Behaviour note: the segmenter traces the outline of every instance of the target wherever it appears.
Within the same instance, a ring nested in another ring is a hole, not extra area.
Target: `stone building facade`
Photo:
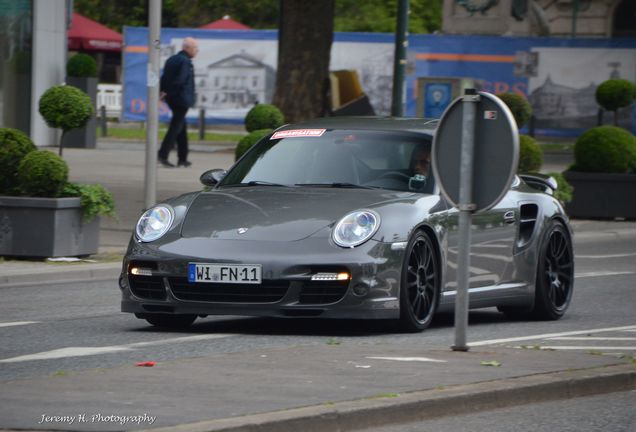
[[[596,37],[600,38],[621,37],[636,37],[636,1],[632,0],[443,0],[443,34],[467,34],[490,35],[573,37]]]

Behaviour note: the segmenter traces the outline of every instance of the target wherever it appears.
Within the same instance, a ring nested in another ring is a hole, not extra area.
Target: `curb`
[[[575,242],[590,242],[598,240],[629,240],[636,239],[636,229],[616,229],[618,230],[604,231],[586,231],[577,233],[576,230],[573,238]]]
[[[431,419],[441,417],[545,401],[571,398],[636,389],[636,369],[631,363],[611,366],[534,375],[406,393],[393,398],[380,398],[338,402],[331,405],[312,406],[232,418],[220,419],[146,430],[157,432],[293,432],[301,430],[310,432],[363,429]]]
[[[5,288],[25,286],[44,283],[73,283],[81,281],[99,281],[117,279],[121,271],[121,262],[86,264],[82,263],[51,266],[50,268],[42,267],[37,268],[26,266],[21,269],[13,269],[8,274],[0,275],[0,289]],[[30,271],[34,273],[27,273]]]

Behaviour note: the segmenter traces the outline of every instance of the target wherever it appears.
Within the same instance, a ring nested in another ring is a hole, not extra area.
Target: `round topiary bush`
[[[543,152],[539,144],[531,137],[527,135],[520,135],[520,144],[519,155],[518,172],[523,173],[527,173],[538,172],[542,166],[543,158]]]
[[[83,127],[93,115],[94,111],[91,99],[86,93],[75,87],[66,85],[60,85],[49,88],[41,97],[39,101],[39,111],[42,116],[50,127],[62,129],[65,132],[77,128]]]
[[[18,168],[17,176],[22,194],[27,196],[42,197],[58,197],[66,184],[68,177],[68,167],[65,161],[60,157],[55,154],[44,150],[31,152],[24,157]]]
[[[262,138],[269,134],[274,130],[271,129],[259,129],[252,132],[242,138],[239,142],[236,148],[235,153],[235,160],[237,160],[248,150]]]
[[[522,96],[516,93],[508,92],[510,93],[502,93],[495,95],[498,97],[506,104],[512,113],[520,130],[528,121],[532,113],[532,108],[529,102]]]
[[[72,77],[97,77],[97,64],[95,60],[92,56],[86,54],[80,53],[69,58],[66,66],[67,76]]]
[[[636,86],[630,81],[623,79],[611,79],[604,82],[597,87],[595,96],[598,104],[604,109],[608,111],[615,111],[621,108],[629,106],[632,104],[636,95]]]
[[[268,104],[257,104],[247,114],[245,118],[245,127],[248,132],[252,132],[261,129],[275,129],[283,125],[285,120],[283,114],[276,106]]]
[[[575,162],[571,170],[585,172],[622,173],[630,172],[631,170],[636,169],[636,138],[629,132],[621,128],[612,126],[601,126],[590,129],[580,136],[577,140],[574,147],[574,154]]]
[[[9,194],[11,195],[19,193],[18,187],[17,172],[18,167],[23,158],[29,153],[37,149],[36,147],[27,135],[18,130],[9,128],[0,128],[0,194]]]

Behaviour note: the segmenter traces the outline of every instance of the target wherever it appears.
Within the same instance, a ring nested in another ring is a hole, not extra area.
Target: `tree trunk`
[[[330,54],[333,37],[334,8],[335,0],[280,0],[280,17],[276,87],[272,103],[280,109],[289,123],[318,117],[324,114],[326,103],[326,85],[329,75]]]

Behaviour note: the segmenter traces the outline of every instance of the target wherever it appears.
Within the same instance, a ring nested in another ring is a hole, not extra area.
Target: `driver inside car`
[[[431,156],[430,149],[427,147],[420,146],[415,148],[412,154],[409,169],[412,176],[409,182],[409,190],[420,192],[425,192],[426,187],[430,176],[431,164]]]

